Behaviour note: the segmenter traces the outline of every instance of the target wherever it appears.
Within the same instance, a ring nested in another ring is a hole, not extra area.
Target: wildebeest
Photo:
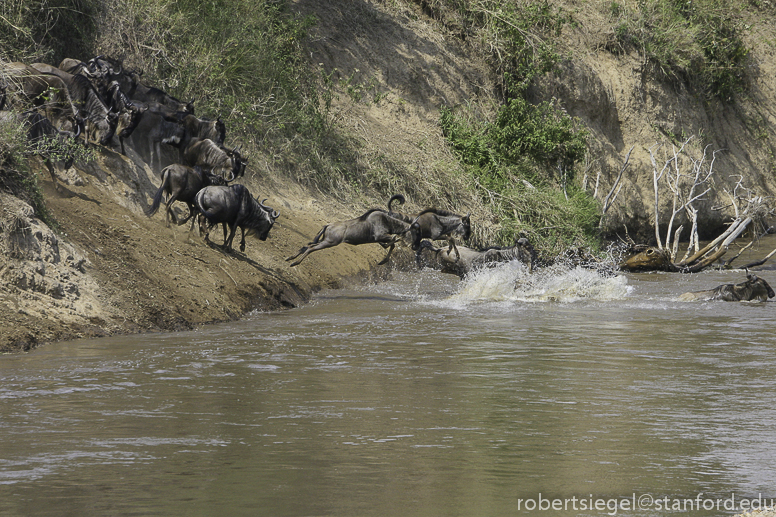
[[[226,128],[224,123],[219,117],[215,120],[200,118],[190,114],[183,117],[180,122],[184,129],[184,137],[181,143],[181,149],[185,149],[192,143],[197,140],[209,139],[219,146],[224,144],[226,132]]]
[[[195,197],[195,206],[205,217],[207,221],[205,239],[208,240],[210,228],[219,223],[223,223],[224,240],[223,248],[227,250],[231,249],[236,229],[240,227],[242,236],[240,246],[240,251],[245,252],[245,230],[254,233],[262,241],[266,239],[279,214],[276,210],[266,206],[253,197],[245,186],[240,184],[234,184],[229,186],[213,186],[205,187],[198,192]],[[230,232],[227,238],[227,225]]]
[[[120,113],[117,124],[116,133],[119,139],[121,153],[126,154],[125,149],[124,140],[128,138],[138,126],[144,113],[147,108],[133,104],[121,91],[118,83],[114,81],[108,87],[107,93],[110,109]]]
[[[181,225],[197,213],[194,203],[196,194],[204,187],[212,185],[225,185],[226,183],[221,177],[203,171],[198,167],[192,168],[177,164],[173,164],[162,170],[161,175],[162,182],[154,197],[151,205],[145,213],[150,217],[157,212],[164,194],[167,194],[165,222],[168,228],[170,216],[177,225]],[[172,206],[175,201],[185,202],[189,208],[189,215],[180,222],[172,210]]]
[[[416,214],[410,215],[403,214],[392,209],[392,205],[394,201],[404,205],[405,199],[400,193],[391,197],[388,203],[389,214],[406,222],[417,221],[420,228],[420,238],[433,240],[444,239],[449,243],[448,251],[456,252],[455,237],[465,240],[469,240],[471,233],[470,215],[462,216],[446,210],[435,208],[428,208]]]
[[[354,245],[373,243],[379,244],[384,248],[389,248],[386,257],[378,264],[383,264],[387,262],[397,242],[403,239],[408,232],[411,237],[411,248],[417,251],[420,241],[420,228],[417,221],[406,222],[392,216],[383,209],[371,209],[359,217],[325,225],[311,242],[301,248],[297,254],[286,259],[286,261],[297,260],[290,264],[291,268],[297,265],[312,252],[336,246],[343,243]]]
[[[724,284],[709,290],[683,293],[678,299],[680,301],[710,301],[714,300],[729,301],[755,301],[764,302],[776,295],[768,283],[763,278],[747,273],[747,281],[736,284]]]
[[[457,275],[462,278],[471,271],[496,264],[517,260],[528,266],[530,272],[537,257],[534,248],[526,238],[518,238],[512,247],[492,247],[481,250],[476,250],[463,246],[457,246],[458,253],[457,257],[447,248],[438,248],[428,241],[422,241],[418,251],[419,263],[434,268],[438,268],[443,272]]]
[[[122,91],[132,100],[142,103],[159,103],[174,111],[179,111],[194,114],[194,100],[186,103],[179,100],[158,88],[145,85],[141,80],[142,73],[123,68],[122,64],[117,60],[104,56],[97,56],[86,63],[88,71],[92,76],[106,82],[117,81],[121,86]]]
[[[0,121],[23,124],[26,130],[28,141],[31,145],[31,151],[42,157],[51,177],[56,190],[61,191],[54,169],[54,164],[62,162],[65,170],[72,166],[74,159],[71,146],[76,145],[80,130],[80,126],[76,125],[77,132],[62,131],[56,128],[47,118],[33,110],[29,110],[19,114],[15,112],[5,111],[0,112]]]
[[[79,115],[87,121],[87,141],[98,141],[100,145],[108,145],[112,139],[118,122],[119,113],[111,111],[88,78],[82,75],[73,75],[51,65],[43,63],[34,63],[30,66],[43,74],[59,77],[66,85],[71,99],[79,111]]]
[[[228,182],[244,175],[245,168],[247,160],[241,156],[236,148],[230,150],[223,146],[216,143],[210,139],[205,139],[201,140],[192,140],[183,152],[183,163],[189,166],[200,166],[204,169],[213,173],[223,176]]]
[[[153,171],[160,170],[165,167],[179,161],[179,152],[178,148],[184,136],[184,129],[178,122],[168,119],[156,112],[144,110],[135,129],[126,139],[129,146],[139,154],[149,165]]]
[[[15,62],[8,63],[0,61],[0,75],[5,81],[6,88],[5,97],[10,106],[20,111],[35,107],[42,110],[45,116],[59,128],[63,128],[66,120],[71,120],[78,116],[79,112],[72,100],[65,82],[59,77],[45,74],[23,63]]]

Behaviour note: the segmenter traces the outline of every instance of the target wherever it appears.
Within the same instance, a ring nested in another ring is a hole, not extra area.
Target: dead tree
[[[761,224],[766,217],[773,215],[767,199],[744,187],[741,177],[732,192],[725,191],[731,199],[731,205],[712,209],[734,208],[734,218],[723,233],[701,249],[698,234],[698,210],[695,205],[710,191],[713,185],[714,166],[718,150],[708,154],[709,145],[704,148],[701,157],[697,159],[687,156],[685,149],[693,137],[689,137],[679,149],[673,148],[671,155],[659,169],[654,152],[663,144],[658,144],[649,150],[653,167],[654,207],[656,247],[642,247],[620,264],[621,269],[633,271],[640,270],[659,270],[689,272],[701,271],[714,263],[724,255],[733,241],[742,235],[752,223]],[[660,233],[660,216],[659,209],[661,184],[665,184],[672,197],[672,209],[664,240]],[[673,230],[677,217],[683,212],[692,224],[687,250],[683,258],[677,262],[678,245],[683,226]],[[684,157],[690,160],[690,167],[683,169]],[[727,268],[740,253],[726,263]]]

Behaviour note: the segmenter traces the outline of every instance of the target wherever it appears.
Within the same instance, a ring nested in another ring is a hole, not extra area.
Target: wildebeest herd
[[[152,216],[159,208],[163,195],[167,193],[166,218],[168,226],[170,217],[178,223],[171,205],[176,201],[187,203],[190,216],[201,215],[207,238],[211,227],[223,222],[225,248],[230,248],[237,228],[242,230],[241,251],[245,248],[245,230],[253,231],[264,240],[279,213],[252,197],[244,185],[230,183],[243,176],[247,162],[236,146],[230,149],[225,146],[226,128],[220,117],[215,120],[197,117],[194,113],[194,102],[182,102],[159,88],[143,84],[140,73],[124,68],[120,62],[104,56],[98,56],[86,62],[67,58],[57,66],[41,63],[0,62],[0,119],[15,121],[26,126],[28,139],[33,144],[47,140],[65,143],[57,151],[56,158],[63,158],[62,150],[73,149],[80,144],[119,148],[124,155],[128,145],[156,172],[160,172],[162,183],[146,213]],[[42,145],[36,148],[47,165],[56,189],[60,190],[54,168],[55,162]],[[72,153],[64,155],[64,167],[69,168],[73,162]]]
[[[179,226],[192,218],[191,231],[197,222],[207,241],[211,229],[221,222],[223,226],[223,248],[230,251],[237,228],[241,230],[240,250],[245,251],[245,230],[265,241],[279,213],[252,196],[244,185],[233,182],[244,176],[247,160],[238,149],[225,146],[226,127],[223,121],[197,117],[194,112],[194,101],[182,102],[161,89],[143,83],[140,72],[124,68],[117,60],[102,56],[86,61],[65,58],[57,67],[43,63],[0,62],[0,121],[10,121],[24,126],[29,140],[44,160],[56,189],[60,190],[54,168],[56,160],[46,150],[57,147],[56,157],[69,169],[74,159],[61,153],[68,145],[97,145],[119,149],[123,155],[129,146],[161,177],[161,183],[146,214],[150,216],[157,212],[166,195],[165,222],[168,227],[170,218]],[[413,249],[419,265],[429,265],[461,277],[476,269],[499,263],[517,260],[533,268],[537,255],[526,237],[520,237],[512,247],[493,247],[477,250],[458,244],[471,236],[471,217],[431,207],[411,215],[394,209],[394,204],[403,205],[406,198],[397,194],[388,200],[387,209],[374,208],[355,218],[325,225],[311,242],[287,259],[292,267],[298,265],[311,253],[344,243],[354,245],[377,243],[389,251],[380,264],[385,264],[400,241]],[[747,281],[741,284],[726,284],[711,290],[682,295],[681,300],[766,300],[775,294],[766,281],[747,272]],[[172,208],[176,200],[185,203],[190,211],[180,222]],[[447,240],[447,246],[439,248],[432,243],[437,240]]]

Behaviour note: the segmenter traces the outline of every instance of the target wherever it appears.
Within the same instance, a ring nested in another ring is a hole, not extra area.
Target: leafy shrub
[[[57,226],[46,206],[44,197],[36,174],[29,170],[26,157],[30,150],[27,140],[26,128],[13,117],[0,118],[0,187],[23,200],[32,206],[39,218],[51,227]]]
[[[613,43],[607,46],[611,50],[636,49],[647,59],[653,69],[665,77],[670,77],[684,82],[708,99],[731,100],[733,95],[746,91],[749,50],[744,43],[742,35],[745,28],[734,3],[717,0],[695,0],[691,2],[680,0],[658,0],[653,2],[641,1],[634,10],[627,9],[621,4],[613,2],[610,6],[612,16],[616,19],[613,29]]]
[[[496,121],[489,129],[489,137],[493,144],[494,150],[508,163],[517,162],[522,156],[527,156],[539,163],[567,170],[572,169],[575,163],[582,159],[586,151],[586,132],[577,129],[573,119],[555,106],[554,102],[546,102],[533,106],[520,96],[508,100],[500,109]]]
[[[572,168],[575,162],[581,159],[586,151],[585,131],[575,131],[573,121],[549,103],[536,107],[520,99],[512,99],[500,109],[495,121],[490,123],[477,122],[467,110],[442,108],[440,119],[443,132],[453,151],[463,163],[475,189],[500,221],[498,235],[502,244],[510,243],[522,232],[531,236],[536,247],[547,253],[556,255],[571,245],[594,248],[598,246],[597,226],[600,219],[600,208],[595,200],[582,190],[570,184],[559,184],[548,177],[546,171],[556,166]]]

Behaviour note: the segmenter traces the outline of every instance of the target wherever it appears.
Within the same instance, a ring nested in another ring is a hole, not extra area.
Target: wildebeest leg
[[[245,240],[245,230],[242,226],[241,229],[241,236],[240,251],[244,253],[246,245]]]
[[[379,262],[378,261],[378,265],[382,265],[388,262],[392,252],[393,251],[395,247],[395,243],[388,244],[384,244],[380,243],[382,244],[384,248],[388,248],[388,252],[384,259]]]
[[[293,260],[301,255],[308,250],[308,246],[304,246],[300,248],[300,249],[296,254],[285,259],[287,261]]]
[[[340,242],[334,242],[328,241],[324,239],[324,240],[315,244],[312,244],[305,248],[303,248],[304,250],[301,254],[300,258],[294,262],[290,264],[290,267],[294,267],[303,261],[310,253],[324,249],[336,246]]]
[[[193,218],[196,214],[196,210],[193,204],[188,204],[189,210],[189,214],[183,219],[179,221],[178,220],[178,225],[182,225],[186,223],[188,220]],[[194,222],[192,222],[192,228],[193,230],[193,226]]]
[[[290,261],[304,254],[304,256],[296,262],[291,264],[290,267],[292,267],[299,264],[310,251],[308,251],[311,246],[318,243],[326,231],[329,225],[325,225],[319,232],[313,240],[306,246],[301,247],[298,253],[285,259],[286,261]]]
[[[227,239],[227,224],[223,222],[224,243],[221,247],[226,250],[231,250],[234,237],[236,233],[237,225],[231,226],[229,228],[229,235]]]
[[[192,221],[191,226],[188,232],[192,232],[196,223],[200,222],[200,229],[201,227],[201,221],[198,220],[201,218],[195,213],[195,209],[191,206],[190,207],[190,213],[189,217]]]
[[[167,207],[166,212],[166,227],[170,228],[169,219],[171,216],[176,225],[184,224],[178,222],[177,218],[172,209],[172,204],[176,201],[180,191],[174,191],[171,195],[166,204]]]
[[[52,181],[57,192],[61,192],[61,187],[59,186],[57,178],[54,169],[51,159],[52,158],[46,158],[45,160],[45,164],[47,167],[51,176],[52,180]]]
[[[457,262],[460,258],[460,254],[453,238],[448,238],[449,245],[448,250],[448,256],[450,256],[451,252],[454,251],[456,256],[455,262]]]

